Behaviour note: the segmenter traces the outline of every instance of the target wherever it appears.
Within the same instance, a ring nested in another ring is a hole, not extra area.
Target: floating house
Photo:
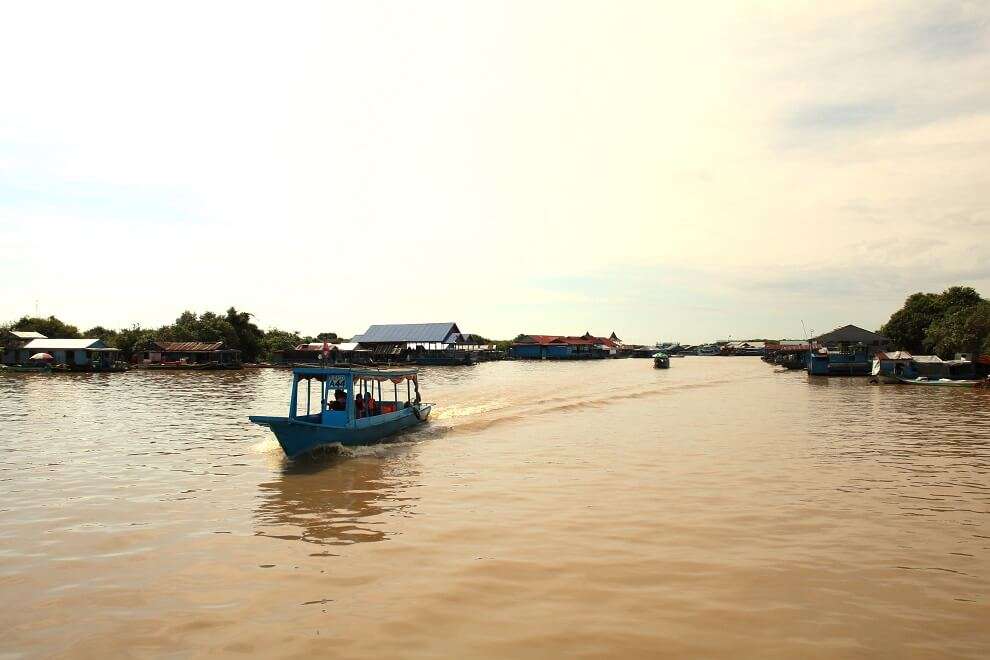
[[[788,370],[807,369],[811,344],[804,340],[772,340],[765,343],[765,354],[762,359],[770,364],[783,367]]]
[[[154,340],[148,343],[147,349],[138,357],[140,366],[149,368],[170,369],[240,369],[242,365],[239,350],[226,348],[224,342],[171,342]]]
[[[867,376],[871,374],[873,357],[876,353],[887,351],[892,343],[889,339],[881,335],[853,325],[846,325],[812,339],[812,346],[807,365],[807,372],[812,375],[828,375]]]
[[[957,380],[978,378],[985,375],[985,371],[981,369],[980,358],[975,361],[967,358],[971,356],[958,354],[951,360],[946,360],[934,355],[913,355],[904,351],[887,353],[879,352],[874,356],[872,374],[878,381],[886,383],[898,382],[900,378],[912,379],[917,378],[953,379]]]
[[[879,351],[888,351],[891,346],[891,340],[877,333],[869,331],[854,325],[847,325],[813,338],[812,342],[818,346],[837,351],[847,352],[862,348],[870,356]]]
[[[355,336],[350,340],[361,349],[368,350],[376,362],[413,362],[426,365],[431,364],[472,364],[476,362],[497,359],[497,353],[494,346],[483,342],[473,335],[462,333],[455,322],[438,323],[372,325],[363,333]]]
[[[28,343],[35,339],[47,339],[46,335],[33,331],[26,331],[10,330],[5,332],[1,339],[3,343],[2,358],[2,364],[8,365],[23,364],[19,350],[24,348]]]
[[[871,375],[874,379],[884,383],[897,383],[899,378],[914,378],[918,375],[913,357],[910,353],[905,351],[885,352],[880,351],[875,354],[872,364]]]
[[[766,343],[762,341],[728,341],[720,344],[720,355],[731,356],[762,356],[766,354],[767,348]]]
[[[274,364],[293,365],[317,365],[324,362],[322,342],[313,342],[296,346],[292,349],[276,351],[273,356]],[[372,360],[371,350],[359,348],[358,344],[353,342],[335,344],[329,344],[329,355],[325,360],[331,364],[349,363],[354,364],[370,364]]]
[[[120,353],[119,349],[107,347],[104,341],[96,338],[66,339],[34,338],[17,350],[17,364],[27,364],[32,356],[39,353],[46,353],[52,356],[54,363],[75,371],[108,371],[114,369]]]
[[[581,336],[537,335],[523,335],[510,346],[510,357],[517,359],[539,359],[560,360],[599,359],[620,357],[620,352],[630,353],[614,333],[608,338],[594,336],[587,332]]]

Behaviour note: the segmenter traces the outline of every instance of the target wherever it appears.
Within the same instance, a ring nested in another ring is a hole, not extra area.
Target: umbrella
[[[55,359],[50,353],[36,353],[30,357],[31,360],[35,360],[50,361]]]

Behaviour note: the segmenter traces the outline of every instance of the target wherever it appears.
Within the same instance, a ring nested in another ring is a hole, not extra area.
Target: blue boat
[[[294,368],[288,417],[250,416],[250,422],[270,428],[288,457],[295,458],[320,447],[338,444],[345,446],[365,445],[377,443],[401,431],[427,421],[433,404],[421,403],[416,369],[392,370],[310,367]],[[383,400],[383,390],[386,397],[389,385],[393,387],[393,400]],[[399,385],[404,385],[407,397],[402,401]],[[307,387],[299,388],[304,381]]]

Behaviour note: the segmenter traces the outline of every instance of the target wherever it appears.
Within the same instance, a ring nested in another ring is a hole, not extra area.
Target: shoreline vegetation
[[[109,347],[119,349],[124,360],[129,362],[134,354],[143,350],[152,341],[183,342],[223,342],[227,348],[240,350],[242,362],[247,364],[271,362],[274,352],[292,349],[301,344],[326,341],[332,345],[347,341],[333,332],[321,332],[314,336],[300,334],[299,332],[274,328],[263,330],[252,321],[253,314],[231,307],[223,314],[207,311],[200,314],[187,310],[181,313],[173,323],[154,328],[136,324],[128,328],[114,329],[99,325],[83,330],[54,316],[38,317],[24,316],[16,321],[0,323],[0,334],[9,330],[38,332],[50,338],[70,339],[83,338],[102,339]],[[500,348],[507,348],[512,341],[493,341],[478,337],[479,341],[494,344]]]
[[[224,313],[183,311],[173,323],[154,328],[139,325],[117,330],[99,325],[83,330],[52,315],[46,318],[25,316],[15,321],[0,324],[0,333],[9,330],[38,332],[50,338],[97,338],[120,350],[124,359],[129,361],[135,352],[142,350],[151,341],[173,341],[224,342],[226,347],[239,350],[244,363],[270,362],[275,351],[289,350],[301,344],[315,342],[341,343],[345,339],[330,331],[311,336],[277,328],[262,330],[252,320],[253,314],[231,307]],[[940,293],[915,293],[909,296],[901,307],[879,329],[879,333],[889,338],[897,349],[916,353],[927,352],[950,358],[954,353],[990,354],[990,300],[984,299],[973,287],[953,286]],[[479,341],[496,345],[497,350],[506,350],[515,340],[491,340],[479,336]]]

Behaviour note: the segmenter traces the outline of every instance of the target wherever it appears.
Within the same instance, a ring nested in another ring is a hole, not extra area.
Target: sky
[[[628,342],[699,341],[747,337],[800,337],[850,323],[876,330],[913,292],[966,284],[990,295],[990,2],[526,2],[58,3],[3,2],[0,43],[0,322],[39,312],[85,327],[158,326],[188,310],[246,309],[261,327],[350,336],[375,323],[456,321],[463,331],[486,335],[616,333]]]

